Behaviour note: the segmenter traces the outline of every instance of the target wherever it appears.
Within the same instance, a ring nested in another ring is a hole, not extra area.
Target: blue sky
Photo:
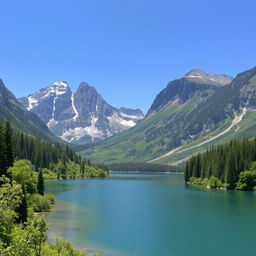
[[[0,51],[1,55],[0,68],[0,76],[4,81],[7,87],[18,97],[26,95],[48,85],[57,80],[64,80],[68,81],[72,90],[76,90],[80,82],[85,81],[94,86],[110,104],[118,107],[123,106],[135,108],[141,108],[144,112],[149,108],[154,98],[166,85],[168,81],[181,77],[188,71],[194,68],[201,68],[212,73],[226,73],[234,76],[238,73],[256,65],[256,23],[255,19],[256,7],[256,0],[180,0],[174,1],[152,0],[95,0],[91,1],[83,0],[42,0],[27,0],[19,1],[1,0],[0,5]]]

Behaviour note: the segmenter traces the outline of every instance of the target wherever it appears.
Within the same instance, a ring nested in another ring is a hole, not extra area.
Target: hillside
[[[2,80],[0,80],[0,122],[4,122],[8,120],[12,123],[14,129],[28,133],[42,138],[49,141],[61,141],[55,137],[49,130],[47,126],[37,117],[37,115],[29,111],[20,104],[15,97],[5,86]]]
[[[214,114],[209,112],[206,116],[202,113],[201,118],[202,120],[199,124],[196,120],[199,113],[211,102],[211,98],[216,94],[227,89],[230,85],[232,78],[225,75],[216,75],[196,69],[189,72],[182,78],[172,81],[158,94],[146,116],[146,118],[140,122],[133,128],[112,137],[103,142],[91,147],[83,152],[90,157],[93,161],[111,164],[121,162],[145,162],[153,160],[158,163],[165,162],[163,158],[157,158],[176,148],[194,141],[204,134],[217,130],[219,125],[223,120],[231,118],[235,112],[231,112],[224,115],[225,118],[215,119]],[[227,125],[224,121],[223,126]]]

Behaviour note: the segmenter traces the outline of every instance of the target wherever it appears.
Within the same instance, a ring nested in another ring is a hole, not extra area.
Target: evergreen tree
[[[25,185],[26,184],[22,183],[22,192],[23,196],[21,202],[19,206],[16,210],[16,211],[18,214],[17,222],[20,223],[25,223],[27,221],[28,215],[28,208],[27,203],[26,190]]]
[[[188,182],[189,180],[189,162],[187,161],[185,165],[185,173],[184,171],[185,182]]]
[[[37,186],[37,190],[39,194],[44,195],[44,182],[42,170],[40,169],[38,173],[38,179]]]
[[[236,188],[239,178],[240,173],[248,169],[253,161],[256,161],[256,138],[252,140],[246,139],[240,141],[232,140],[227,144],[215,147],[210,148],[204,153],[193,156],[187,161],[185,171],[185,181],[189,181],[191,177],[205,179],[205,178],[209,179],[212,177],[217,178],[220,182],[229,184],[229,188],[232,189]]]
[[[13,145],[13,138],[11,125],[10,124],[9,122],[10,121],[6,122],[5,131],[5,140],[6,160],[6,168],[12,167],[14,162]]]
[[[5,175],[6,175],[6,147],[4,133],[3,127],[0,124],[0,176]]]

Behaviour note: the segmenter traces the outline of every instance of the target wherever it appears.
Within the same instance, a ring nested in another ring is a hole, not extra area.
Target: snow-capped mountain
[[[118,109],[108,104],[96,90],[95,88],[83,82],[79,86],[79,87],[75,93],[71,92],[67,82],[63,81],[57,81],[50,86],[42,89],[26,97],[20,98],[19,102],[25,106],[29,110],[37,114],[41,120],[45,123],[54,134],[66,141],[74,143],[85,143],[96,142],[107,138],[115,134],[132,127],[139,121],[144,118],[143,112],[137,109],[133,110],[133,109],[122,108]]]

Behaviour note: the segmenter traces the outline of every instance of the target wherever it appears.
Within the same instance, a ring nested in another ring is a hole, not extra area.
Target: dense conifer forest
[[[109,164],[108,167],[111,171],[131,172],[137,172],[135,171],[144,172],[181,172],[183,171],[181,167],[164,165],[159,164],[145,163],[135,163],[129,162],[127,163]]]
[[[57,143],[50,143],[30,135],[26,134],[22,132],[18,132],[14,134],[14,154],[16,158],[21,159],[28,159],[34,164],[36,168],[48,168],[51,163],[57,163],[59,159],[63,162],[67,162],[69,159],[77,164],[81,164],[82,161],[80,156],[78,155],[71,149],[67,146],[65,147]],[[87,163],[86,159],[84,162]]]
[[[186,162],[185,171],[185,181],[191,183],[205,185],[211,187],[224,187],[229,189],[250,190],[256,190],[256,138],[252,140],[246,139],[241,141],[233,140],[224,145],[213,147],[200,155],[200,153],[192,157]]]
[[[9,164],[14,160],[25,159],[31,162],[37,172],[42,168],[42,172],[46,179],[53,179],[60,178],[64,179],[71,178],[94,177],[104,177],[108,175],[108,169],[104,166],[93,166],[88,159],[82,158],[69,147],[58,143],[53,143],[47,142],[41,139],[22,132],[12,132],[10,124],[7,122],[5,126],[0,124],[0,164],[0,168],[2,171],[13,164]],[[12,151],[10,154],[10,144],[12,144]],[[5,165],[2,169],[1,165]]]

